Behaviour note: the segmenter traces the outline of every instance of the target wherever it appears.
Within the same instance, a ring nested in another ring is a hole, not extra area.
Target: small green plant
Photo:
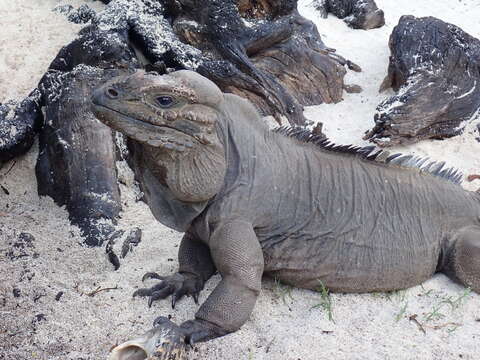
[[[471,294],[471,289],[472,288],[468,287],[463,291],[463,293],[456,298],[449,296],[443,299],[444,300],[440,303],[450,305],[452,311],[456,310],[463,305],[465,299],[466,300]]]
[[[426,290],[423,285],[424,284],[420,285],[423,292],[421,295],[424,296],[428,297],[435,291],[432,289]]]
[[[442,307],[442,304],[439,305],[435,306],[433,306],[432,311],[429,312],[425,314],[424,319],[426,321],[438,320],[445,317],[445,315],[439,311]]]
[[[457,330],[461,325],[459,324],[455,324],[457,325],[452,325],[452,327],[447,328],[447,332],[450,334]]]
[[[392,301],[393,297],[394,298],[398,301],[402,302],[405,300],[406,296],[406,291],[404,290],[396,290],[392,291],[388,291],[384,293],[385,298],[389,301]]]
[[[394,292],[394,293],[398,301],[402,302],[405,301],[407,293],[406,290],[398,290]]]
[[[321,280],[318,280],[319,284],[319,287],[317,288],[317,292],[319,292],[321,299],[320,303],[319,303],[315,305],[310,309],[321,308],[325,311],[326,311],[329,321],[335,323],[334,319],[333,318],[333,311],[332,307],[333,305],[331,297],[329,291],[326,286],[325,286]]]
[[[287,299],[288,298],[293,301],[294,299],[292,293],[292,287],[291,287],[287,285],[283,285],[279,280],[275,278],[274,281],[274,286],[273,290],[274,294],[277,298],[282,299],[283,304],[288,306]]]
[[[471,294],[471,288],[467,287],[458,297],[449,296],[443,297],[441,301],[436,305],[433,308],[429,313],[425,314],[425,321],[437,320],[442,318],[446,316],[439,311],[446,305],[450,306],[450,309],[452,312],[460,308]],[[452,330],[453,332],[456,328]]]
[[[400,309],[400,311],[396,314],[395,319],[396,323],[397,322],[403,318],[406,312],[408,305],[408,301],[406,301]]]

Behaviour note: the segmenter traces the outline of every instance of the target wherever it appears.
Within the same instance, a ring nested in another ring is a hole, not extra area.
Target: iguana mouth
[[[151,123],[124,113],[110,107],[101,104],[95,103],[93,100],[93,103],[95,106],[103,108],[114,113],[118,114],[123,117],[128,118],[128,120],[133,121],[147,127],[152,127],[152,129],[163,128],[169,129],[187,136],[191,138],[204,145],[208,145],[210,143],[205,139],[201,138],[197,136],[181,130],[172,126],[164,124],[153,124]]]

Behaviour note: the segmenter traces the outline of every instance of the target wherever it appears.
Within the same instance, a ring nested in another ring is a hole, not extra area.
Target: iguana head
[[[154,73],[146,73],[141,70],[135,73],[114,79],[96,90],[92,96],[93,110],[96,116],[107,125],[136,141],[169,151],[182,152],[192,148],[216,143],[215,124],[219,114],[216,109],[223,99],[223,94],[214,83],[192,71],[180,71],[161,76]]]
[[[222,116],[219,109],[224,97],[219,88],[211,81],[192,71],[180,71],[161,76],[157,74],[138,71],[133,74],[115,78],[94,91],[92,98],[92,109],[97,118],[110,127],[122,133],[142,146],[142,150],[149,158],[148,162],[159,181],[171,190],[175,198],[187,202],[197,202],[207,200],[216,194],[223,183],[226,168],[225,153],[217,134],[217,121]]]

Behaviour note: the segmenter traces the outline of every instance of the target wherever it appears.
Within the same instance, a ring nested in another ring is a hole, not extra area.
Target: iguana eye
[[[168,108],[172,106],[175,102],[173,97],[167,95],[164,95],[157,97],[156,100],[159,106],[163,108]]]

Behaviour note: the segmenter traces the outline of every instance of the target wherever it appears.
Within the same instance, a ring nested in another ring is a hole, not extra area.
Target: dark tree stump
[[[117,158],[113,131],[98,121],[90,110],[90,98],[92,90],[102,83],[113,77],[124,73],[137,65],[135,56],[128,46],[126,35],[113,31],[103,31],[94,26],[89,26],[81,31],[80,36],[70,44],[62,49],[50,66],[48,72],[41,81],[40,88],[43,95],[43,105],[45,109],[45,124],[40,134],[39,153],[36,169],[39,195],[50,195],[58,205],[66,205],[71,222],[80,227],[88,245],[100,245],[110,234],[121,209],[115,162]]]
[[[61,93],[46,101],[46,123],[39,137],[39,154],[36,167],[39,195],[49,195],[58,205],[66,205],[72,224],[79,226],[88,245],[100,245],[113,230],[112,225],[121,210],[115,163],[115,145],[112,131],[96,121],[90,111],[90,91],[104,79],[102,72],[80,66],[56,79],[64,88]]]
[[[296,10],[297,0],[269,0],[163,0],[102,0],[107,6],[99,15],[85,5],[76,10],[67,5],[56,9],[66,14],[71,21],[78,23],[92,23],[80,32],[80,36],[62,49],[53,61],[38,87],[13,113],[6,107],[0,107],[0,130],[12,135],[11,128],[26,128],[18,137],[11,136],[0,144],[0,160],[7,160],[27,150],[31,145],[35,131],[40,130],[40,150],[36,170],[39,194],[51,196],[59,205],[66,205],[72,223],[79,225],[89,245],[99,245],[110,235],[121,208],[115,168],[116,157],[114,136],[110,130],[95,120],[90,110],[90,96],[93,88],[116,74],[141,66],[161,73],[182,69],[195,70],[217,83],[221,89],[250,99],[264,115],[273,115],[280,123],[285,117],[291,124],[304,125],[303,105],[339,102],[344,88],[350,91],[352,87],[344,84],[345,66],[360,72],[358,66],[343,58],[324,45],[313,23],[301,17]],[[42,128],[42,106],[47,116]]]
[[[365,30],[382,27],[385,23],[384,14],[383,10],[378,8],[374,0],[315,0],[316,7],[321,13],[322,17],[326,18],[329,12],[337,17],[344,20],[347,25],[355,29],[363,29]]]
[[[364,137],[382,146],[413,143],[426,138],[440,139],[460,134],[468,121],[480,109],[480,41],[453,25],[432,17],[418,18],[411,16],[403,16],[393,31],[389,44],[391,53],[387,77],[382,85],[381,90],[391,87],[398,93],[380,104],[375,115],[375,127]]]

